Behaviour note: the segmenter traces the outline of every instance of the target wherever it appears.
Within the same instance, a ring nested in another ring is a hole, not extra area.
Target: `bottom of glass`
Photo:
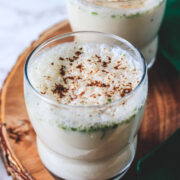
[[[128,166],[126,169],[119,174],[111,178],[107,179],[108,180],[120,180],[127,172],[129,168]],[[61,177],[58,177],[51,172],[47,169],[53,176],[55,180],[64,180],[66,179],[62,179]]]
[[[149,70],[153,65],[155,61],[158,47],[158,36],[156,36],[150,43],[143,48],[139,50],[142,52],[142,53],[147,63],[147,66]]]
[[[62,178],[70,180],[93,180],[106,179],[115,180],[119,179],[126,173],[132,162],[134,158],[136,150],[137,140],[137,136],[136,136],[133,141],[124,148],[121,151],[110,157],[96,161],[89,161],[73,159],[63,156],[62,155],[57,153],[50,149],[45,145],[42,142],[38,137],[37,140],[38,151],[41,159],[46,168],[58,179],[58,177],[62,179]]]
[[[120,180],[127,172],[130,166],[128,167],[123,171],[119,174],[114,177],[113,177],[107,180]]]

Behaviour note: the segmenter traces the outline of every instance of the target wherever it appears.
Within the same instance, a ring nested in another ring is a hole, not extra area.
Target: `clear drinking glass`
[[[137,138],[137,134],[142,118],[147,95],[148,85],[147,70],[145,61],[137,49],[127,41],[115,35],[97,32],[75,32],[57,36],[50,39],[38,46],[29,56],[25,65],[24,78],[24,93],[26,105],[28,111],[29,117],[37,135],[37,144],[40,157],[46,168],[55,175],[62,178],[70,180],[93,180],[106,179],[116,177],[121,178],[132,163],[136,150]],[[118,46],[129,53],[134,59],[132,60],[139,62],[142,70],[142,76],[140,81],[136,88],[128,94],[116,101],[103,105],[81,106],[76,106],[61,104],[44,96],[31,84],[31,80],[29,77],[29,70],[33,62],[37,60],[37,57],[51,48],[60,44],[69,43],[69,42],[92,43],[106,43],[111,46]],[[93,124],[86,129],[70,127],[65,127],[63,123],[65,121],[77,122],[78,121],[82,122],[85,121],[92,122],[94,117],[100,120],[106,119],[111,121],[111,123],[107,125],[101,124]],[[112,116],[111,112],[116,112],[114,116]]]
[[[100,0],[66,0],[70,23],[73,31],[98,31],[110,33],[117,35],[124,38],[130,42],[141,51],[144,56],[149,68],[153,65],[156,56],[158,45],[158,31],[160,27],[162,20],[165,8],[166,0],[123,0],[119,1],[115,0],[114,1]]]

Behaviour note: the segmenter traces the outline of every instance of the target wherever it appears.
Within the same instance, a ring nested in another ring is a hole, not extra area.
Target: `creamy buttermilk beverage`
[[[106,179],[118,176],[122,176],[128,169],[135,155],[137,139],[137,131],[140,125],[144,109],[147,93],[147,74],[145,66],[137,50],[137,59],[130,52],[119,45],[100,42],[94,42],[76,41],[81,38],[75,38],[73,42],[66,42],[44,49],[44,45],[30,56],[25,68],[25,75],[24,88],[26,104],[29,116],[33,126],[37,134],[37,144],[40,157],[45,166],[54,174],[59,177],[70,180],[95,180]],[[120,43],[127,43],[125,40]]]
[[[165,6],[166,0],[112,0],[67,0],[67,3],[69,18],[73,31],[88,30],[106,32],[110,33],[115,34],[126,39],[132,43],[138,48],[139,48],[145,57],[149,68],[152,65],[155,59],[156,54],[158,45],[158,38],[157,34],[163,17]]]

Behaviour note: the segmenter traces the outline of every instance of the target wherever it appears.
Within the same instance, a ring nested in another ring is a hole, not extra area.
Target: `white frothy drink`
[[[120,0],[103,0],[99,1],[95,0],[67,0],[67,3],[69,18],[73,31],[80,31],[84,30],[93,31],[97,31],[111,33],[117,35],[126,39],[132,43],[141,50],[149,66],[153,64],[156,55],[158,44],[158,38],[157,34],[163,17],[165,6],[166,0],[130,0],[126,1]]]
[[[78,43],[74,42],[61,44],[43,51],[39,55],[35,56],[33,61],[29,65],[28,75],[29,80],[36,92],[36,94],[25,80],[25,98],[29,116],[37,134],[38,140],[38,150],[41,158],[46,167],[53,173],[58,176],[70,180],[94,180],[105,179],[113,177],[127,169],[134,157],[136,146],[136,134],[140,124],[142,117],[147,94],[147,79],[143,82],[142,86],[138,87],[142,79],[144,69],[139,61],[135,60],[128,52],[120,48],[119,46],[99,43]]]

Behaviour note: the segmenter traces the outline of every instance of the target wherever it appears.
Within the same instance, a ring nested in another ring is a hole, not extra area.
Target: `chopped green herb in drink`
[[[93,15],[98,15],[98,12],[92,12]]]
[[[116,15],[113,15],[110,17],[115,18],[116,18]]]
[[[110,99],[107,99],[108,102],[112,102],[112,99],[108,98]]]

